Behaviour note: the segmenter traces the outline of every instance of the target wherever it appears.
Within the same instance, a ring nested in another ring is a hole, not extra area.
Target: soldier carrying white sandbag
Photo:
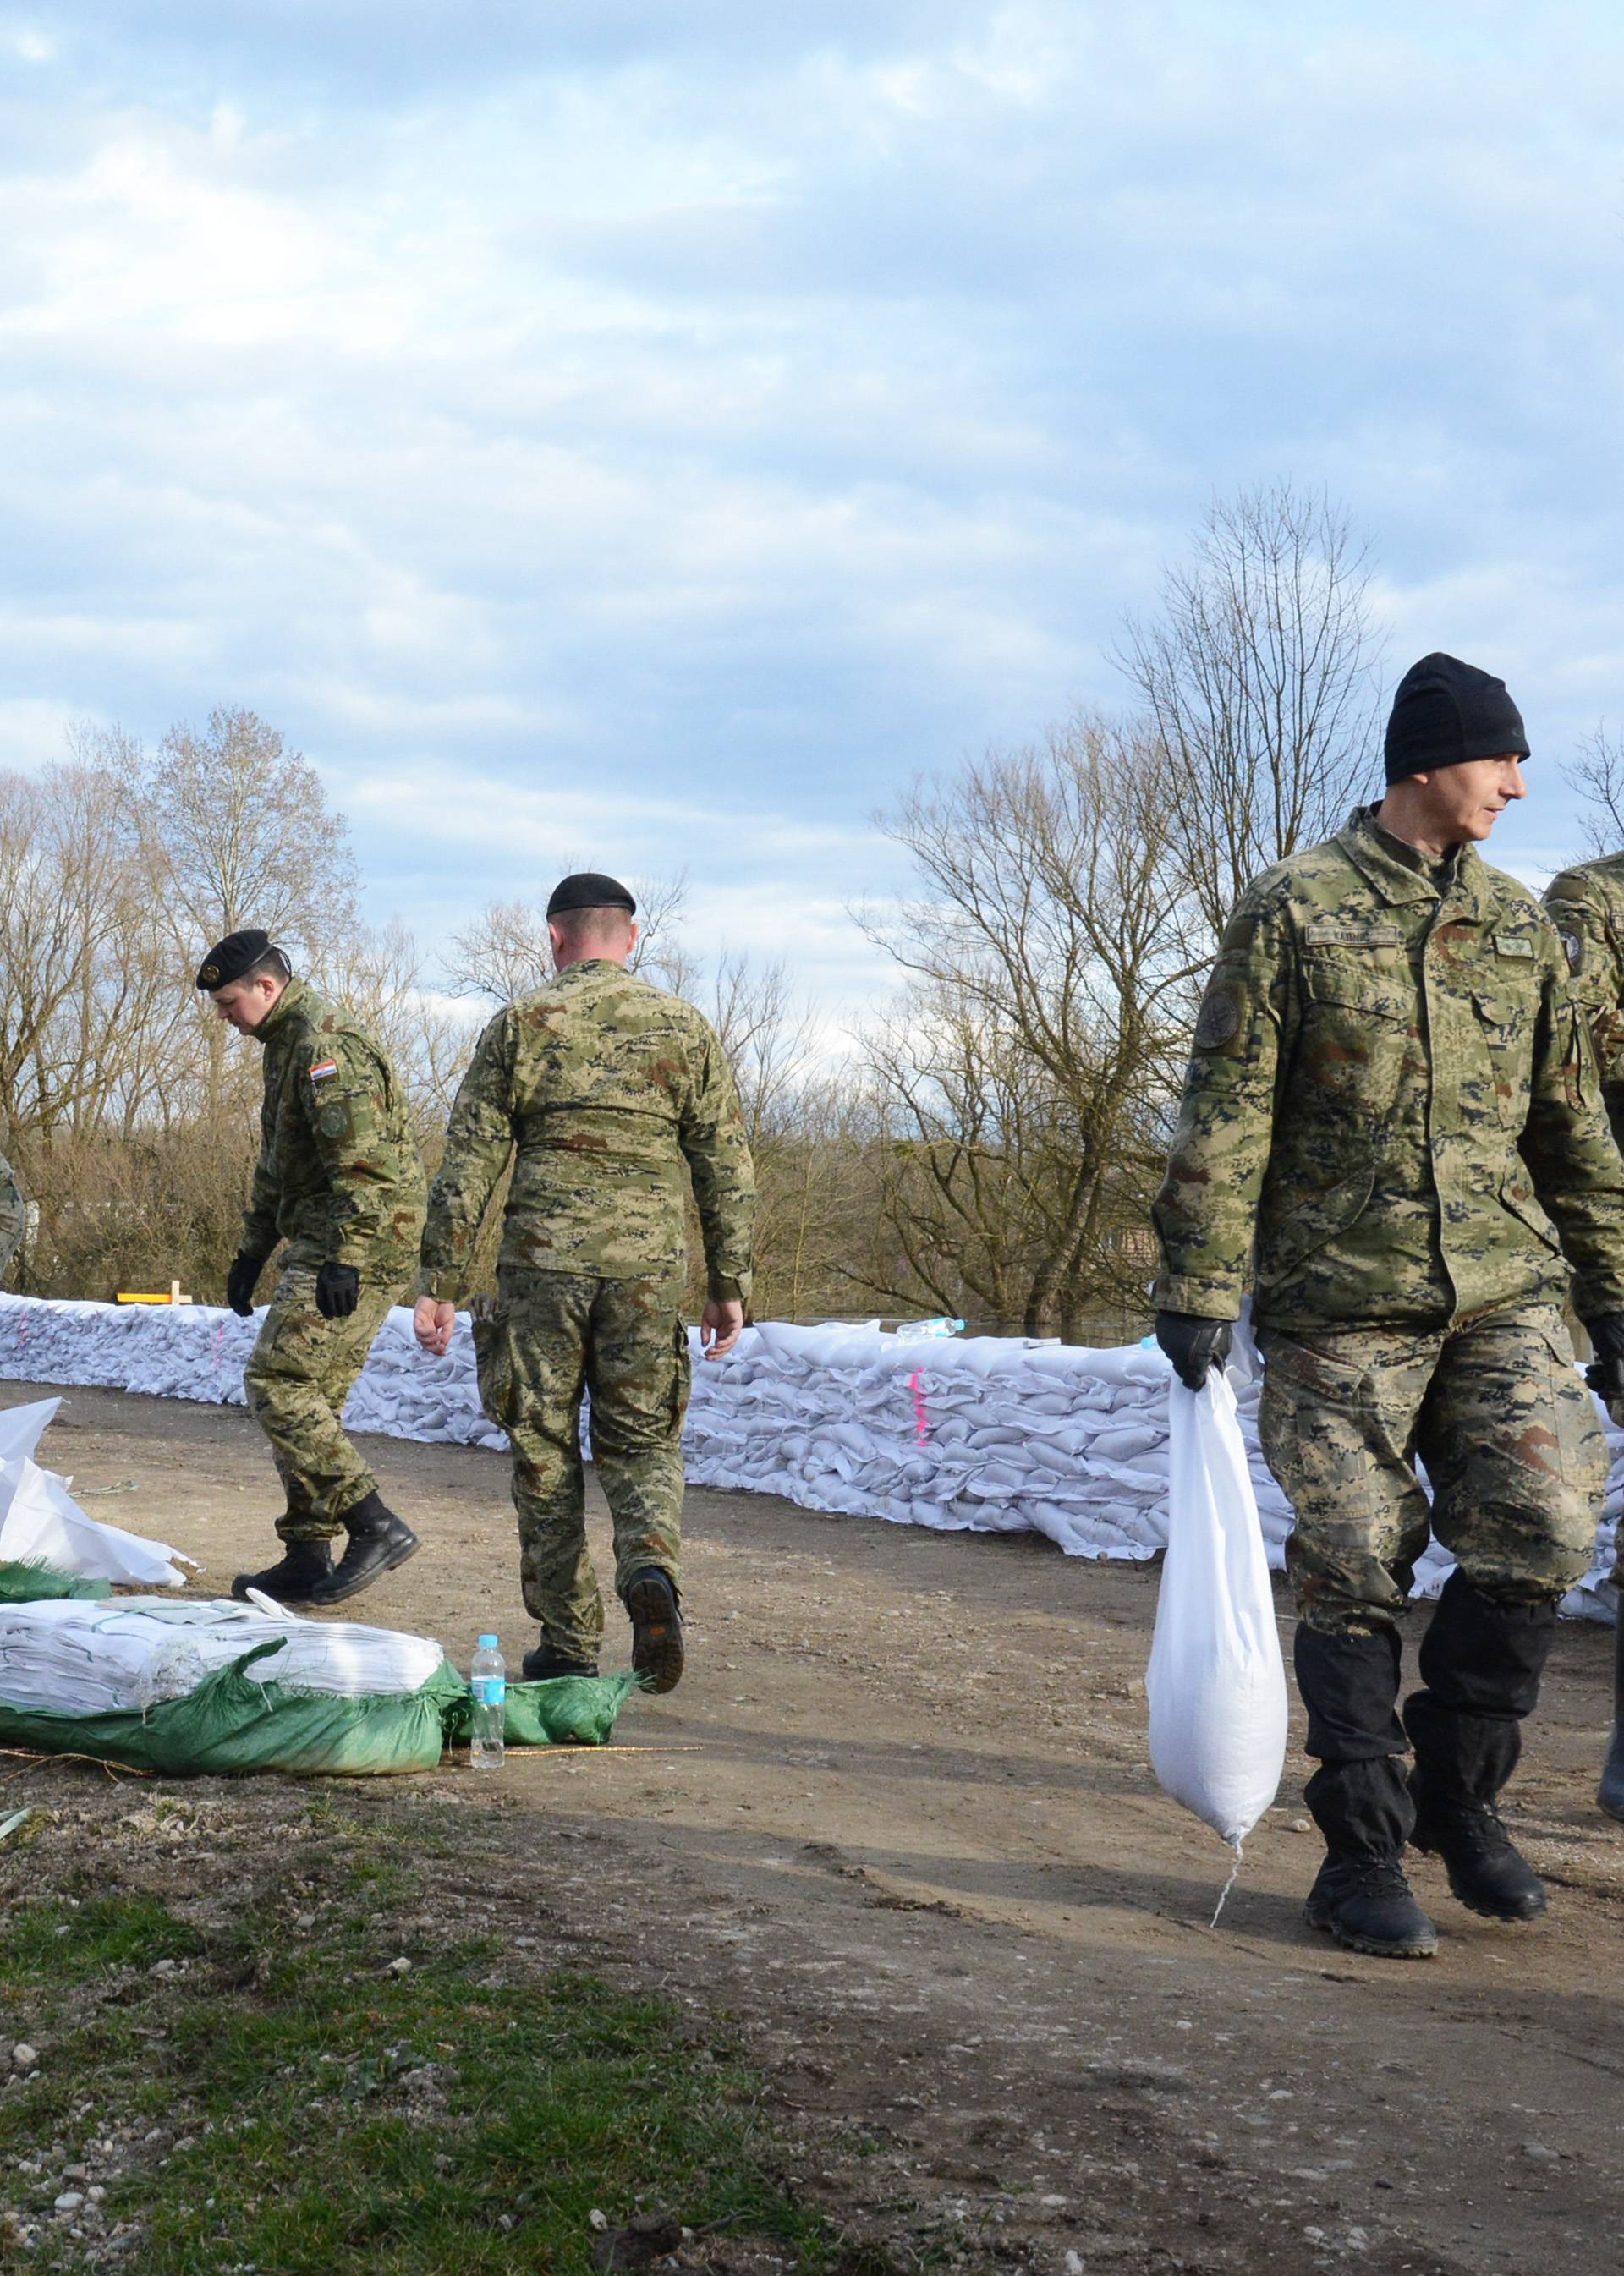
[[[1248,1273],[1265,1371],[1259,1434],[1296,1519],[1286,1555],[1299,1604],[1294,1660],[1317,1769],[1306,1794],[1327,1847],[1306,1916],[1348,1946],[1382,1955],[1427,1956],[1438,1940],[1402,1870],[1407,1843],[1440,1854],[1456,1897],[1489,1918],[1522,1921],[1545,1909],[1544,1887],[1508,1838],[1495,1803],[1516,1761],[1563,1596],[1587,1569],[1607,1466],[1598,1417],[1576,1371],[1561,1308],[1569,1291],[1602,1360],[1624,1357],[1624,1166],[1607,1126],[1594,1051],[1557,931],[1531,895],[1476,854],[1506,804],[1523,796],[1524,725],[1502,682],[1442,654],[1424,657],[1400,683],[1386,732],[1386,793],[1325,844],[1279,864],[1248,886],[1228,924],[1197,1022],[1177,1134],[1155,1211],[1162,1253],[1157,1336],[1183,1380],[1195,1389],[1226,1351]],[[1430,1529],[1458,1560],[1419,1649],[1420,1685],[1398,1714],[1401,1621]],[[1412,1464],[1419,1453],[1434,1491],[1430,1510]]]

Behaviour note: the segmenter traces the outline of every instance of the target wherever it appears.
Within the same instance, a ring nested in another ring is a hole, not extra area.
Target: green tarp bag
[[[267,1771],[307,1776],[391,1775],[435,1769],[446,1746],[466,1739],[473,1709],[467,1682],[446,1660],[416,1692],[345,1696],[252,1680],[244,1670],[281,1646],[273,1640],[262,1643],[184,1696],[140,1711],[115,1711],[82,1716],[14,1707],[0,1700],[0,1743],[49,1754],[77,1754],[167,1776],[230,1775]],[[512,1746],[605,1742],[636,1678],[629,1673],[597,1679],[569,1678],[510,1687],[505,1734]]]

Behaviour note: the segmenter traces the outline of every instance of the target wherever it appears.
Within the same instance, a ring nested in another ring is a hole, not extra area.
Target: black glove
[[[324,1318],[331,1319],[348,1316],[355,1311],[359,1299],[360,1274],[356,1267],[329,1261],[323,1263],[317,1276],[315,1299],[318,1310]]]
[[[1212,1363],[1224,1364],[1231,1347],[1233,1325],[1231,1322],[1164,1310],[1155,1315],[1154,1336],[1181,1381],[1192,1391],[1198,1392],[1204,1386]]]
[[[231,1309],[240,1317],[248,1317],[252,1313],[254,1291],[265,1262],[264,1257],[245,1251],[239,1253],[229,1268],[226,1284],[226,1301]]]
[[[1624,1313],[1608,1313],[1583,1322],[1593,1346],[1593,1360],[1586,1370],[1586,1384],[1604,1402],[1624,1400]]]

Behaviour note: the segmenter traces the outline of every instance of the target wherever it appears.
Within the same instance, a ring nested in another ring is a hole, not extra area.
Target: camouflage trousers
[[[583,1387],[590,1393],[592,1457],[613,1519],[617,1589],[622,1592],[637,1571],[653,1565],[678,1579],[683,1481],[681,1432],[690,1380],[688,1344],[678,1309],[680,1286],[668,1278],[637,1281],[512,1267],[500,1272],[497,1298],[476,1298],[471,1307],[482,1404],[487,1415],[508,1432],[513,1450],[512,1491],[518,1518],[523,1597],[545,1648],[569,1658],[596,1659],[605,1623],[602,1597],[587,1546],[580,1418]]]
[[[243,1377],[248,1408],[267,1437],[286,1494],[286,1510],[276,1528],[284,1542],[325,1540],[342,1531],[341,1518],[376,1488],[376,1478],[346,1437],[338,1418],[388,1310],[399,1298],[408,1270],[406,1261],[391,1259],[385,1270],[364,1271],[357,1309],[348,1317],[324,1319],[315,1306],[315,1286],[320,1261],[290,1248]]]
[[[1607,1470],[1605,1441],[1559,1311],[1529,1305],[1431,1332],[1362,1327],[1317,1334],[1311,1343],[1265,1330],[1258,1339],[1266,1363],[1258,1427],[1264,1453],[1295,1514],[1286,1557],[1303,1622],[1327,1633],[1392,1629],[1405,1605],[1415,1564],[1434,1532],[1473,1586],[1504,1604],[1537,1605],[1559,1600],[1589,1567]],[[1412,1466],[1418,1453],[1434,1492],[1430,1508]]]

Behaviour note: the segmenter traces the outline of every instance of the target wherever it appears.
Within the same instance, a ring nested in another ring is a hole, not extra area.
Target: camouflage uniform
[[[1600,1071],[1603,1096],[1616,1144],[1624,1151],[1624,854],[1615,854],[1575,867],[1552,879],[1544,894],[1548,913],[1561,938],[1574,990],[1588,1020]],[[1624,1528],[1620,1529],[1613,1582],[1624,1590]],[[1613,1401],[1613,1421],[1624,1420],[1624,1402]]]
[[[1506,1604],[1551,1604],[1584,1571],[1605,1472],[1605,1445],[1559,1318],[1570,1262],[1580,1315],[1624,1310],[1624,1169],[1602,1114],[1600,1078],[1557,934],[1529,895],[1463,846],[1447,864],[1433,864],[1384,831],[1364,808],[1329,843],[1264,873],[1237,904],[1201,1009],[1177,1132],[1155,1214],[1162,1248],[1158,1309],[1233,1319],[1251,1267],[1256,1321],[1267,1364],[1260,1429],[1270,1460],[1297,1514],[1289,1555],[1305,1624],[1331,1633],[1390,1631],[1428,1525],[1409,1462],[1419,1450],[1438,1494],[1431,1521],[1477,1589]]]
[[[499,1256],[497,1294],[472,1308],[484,1411],[511,1435],[525,1604],[542,1628],[542,1646],[567,1659],[594,1659],[603,1627],[601,1597],[586,1548],[579,1419],[583,1386],[590,1392],[593,1454],[614,1521],[618,1587],[648,1566],[678,1578],[682,1484],[680,1436],[688,1389],[688,1347],[679,1309],[686,1266],[687,1187],[698,1205],[711,1297],[745,1300],[749,1291],[755,1187],[736,1092],[716,1036],[698,1011],[609,960],[586,959],[497,1017],[485,1030],[459,1093],[423,1236],[421,1294],[460,1301],[489,1197],[517,1150]]]
[[[20,1246],[27,1226],[27,1208],[11,1166],[4,1155],[0,1155],[0,1278],[6,1274]]]
[[[254,1033],[264,1049],[262,1144],[242,1234],[242,1252],[265,1258],[284,1238],[288,1244],[272,1299],[244,1375],[247,1404],[269,1439],[288,1498],[277,1529],[284,1542],[315,1541],[338,1535],[343,1517],[376,1489],[376,1479],[343,1432],[339,1417],[380,1325],[405,1288],[423,1218],[423,1176],[406,1102],[386,1053],[343,1012],[329,1006],[306,982],[293,979]],[[326,1320],[315,1306],[319,1267],[329,1261],[358,1268],[361,1285],[355,1312]]]
[[[1544,896],[1550,918],[1560,936],[1575,992],[1588,1019],[1599,1065],[1604,1098],[1617,1144],[1624,1150],[1624,856],[1623,853],[1578,866],[1555,877]]]

